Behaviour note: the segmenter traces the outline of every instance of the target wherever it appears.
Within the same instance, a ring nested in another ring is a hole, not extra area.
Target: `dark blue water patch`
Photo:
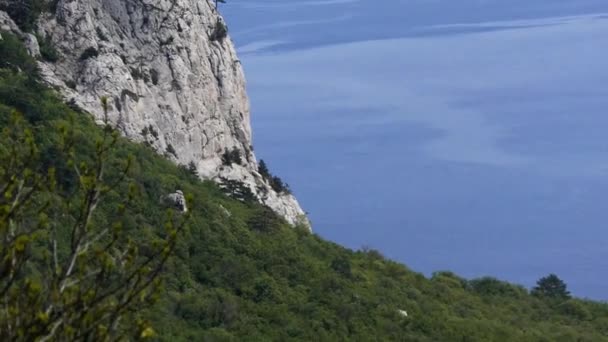
[[[275,22],[294,20],[306,20],[341,16],[345,14],[352,14],[358,17],[351,26],[346,24],[342,30],[346,35],[350,30],[361,27],[367,30],[375,31],[379,28],[389,31],[396,27],[403,27],[407,28],[446,24],[473,23],[499,21],[520,20],[601,13],[608,11],[608,4],[603,0],[514,0],[507,2],[499,0],[488,1],[464,0],[456,2],[449,0],[427,2],[415,1],[409,2],[399,1],[385,2],[381,4],[374,1],[367,1],[363,0],[329,6],[299,6],[305,2],[295,1],[292,6],[271,7],[265,8],[250,8],[239,6],[239,1],[247,4],[250,0],[234,0],[228,5],[224,6],[222,10],[227,18],[229,25],[239,31],[253,27],[261,23],[267,24]],[[276,2],[264,0],[258,3],[276,4]],[[311,35],[320,32],[317,30],[308,30]]]
[[[286,8],[281,12],[260,9],[252,10],[226,7],[226,15],[237,43],[241,45],[263,40],[278,40],[287,41],[284,45],[271,47],[268,52],[303,49],[319,46],[370,40],[486,32],[508,29],[514,29],[518,27],[488,27],[428,29],[430,27],[445,25],[474,25],[478,23],[530,20],[578,15],[592,15],[608,11],[608,5],[605,1],[585,0],[547,1],[543,0],[529,1],[517,0],[506,3],[502,1],[489,1],[481,3],[473,0],[456,2],[450,1],[442,1],[423,3],[386,2],[381,5],[370,1],[362,1],[327,7],[297,7],[297,10]],[[277,27],[251,31],[250,29],[279,23],[322,20],[314,25],[298,25],[290,27]],[[530,24],[518,28],[530,28],[544,25]],[[332,22],[330,18],[336,18],[337,22]],[[351,18],[342,20],[345,15]]]
[[[354,37],[345,37],[337,35],[325,35],[320,39],[308,39],[300,37],[289,36],[291,40],[257,50],[252,54],[270,53],[270,54],[303,50],[314,48],[319,48],[341,44],[355,43],[365,41],[400,39],[415,38],[440,37],[470,34],[474,34],[512,30],[522,30],[534,28],[561,25],[557,23],[549,24],[527,25],[501,26],[467,27],[433,28],[427,28],[413,29],[406,32],[398,33],[387,33],[379,32],[375,34],[368,34],[364,40]],[[251,53],[242,53],[246,55]]]
[[[253,42],[257,39],[280,36],[285,37],[286,41],[256,51],[253,53],[276,53],[318,48],[340,44],[347,44],[365,41],[398,39],[443,37],[470,34],[477,34],[504,31],[523,30],[563,25],[568,25],[567,21],[562,22],[552,22],[533,24],[512,24],[475,26],[475,23],[465,24],[459,24],[455,26],[435,27],[431,26],[415,27],[399,27],[389,30],[382,29],[378,31],[366,29],[365,34],[355,35],[356,31],[350,30],[347,35],[337,29],[338,24],[327,23],[319,24],[324,33],[317,36],[311,35],[307,32],[302,32],[300,27],[295,27],[275,29],[282,32],[271,33],[272,29],[254,36],[249,35],[237,36],[236,40],[239,46]],[[592,20],[606,20],[608,16],[593,16]],[[345,26],[354,25],[353,23],[344,23]]]
[[[270,156],[279,154],[285,141],[295,147],[301,147],[309,151],[335,149],[335,159],[348,161],[350,157],[361,158],[374,154],[391,154],[396,159],[406,158],[407,155],[421,154],[420,147],[429,142],[442,137],[444,133],[439,130],[407,121],[382,119],[375,123],[374,118],[381,116],[381,112],[370,110],[353,110],[352,114],[345,112],[336,113],[326,112],[302,114],[289,118],[284,116],[267,113],[258,120],[254,121],[253,128],[256,133],[256,147],[259,142],[263,151]],[[319,159],[316,163],[324,162],[324,153],[316,154]]]
[[[587,79],[587,86],[571,89],[562,82],[532,89],[523,87],[517,88],[499,87],[483,91],[467,92],[460,92],[459,96],[464,100],[454,101],[450,104],[456,107],[472,109],[484,113],[487,120],[502,128],[504,135],[500,140],[499,146],[510,153],[533,158],[539,157],[556,160],[562,160],[565,164],[577,162],[582,169],[591,165],[598,167],[608,154],[608,140],[605,139],[608,116],[599,108],[608,108],[608,98],[603,95],[608,93],[608,89],[604,89],[600,81],[602,73],[598,72],[598,80]],[[576,164],[570,166],[576,169]]]
[[[452,35],[469,34],[511,30],[517,30],[544,27],[561,25],[563,23],[545,23],[543,24],[511,25],[494,25],[463,27],[456,27],[454,26],[442,28],[428,28],[414,29],[410,33],[405,35],[405,38],[418,37],[450,36]]]

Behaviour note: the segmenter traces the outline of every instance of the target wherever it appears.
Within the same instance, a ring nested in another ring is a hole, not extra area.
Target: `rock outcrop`
[[[188,212],[187,204],[185,196],[181,190],[175,190],[177,192],[166,195],[161,198],[161,203],[167,206],[175,209],[180,211],[180,212],[184,213]]]
[[[60,90],[65,98],[91,113],[99,120],[104,117],[99,97],[108,96],[112,108],[108,118],[129,138],[149,145],[175,162],[184,165],[193,165],[201,177],[219,181],[226,179],[239,181],[249,188],[261,202],[266,204],[293,224],[306,221],[305,214],[293,195],[276,193],[260,174],[252,146],[249,105],[242,68],[230,38],[226,35],[223,21],[211,2],[204,0],[58,0],[55,13],[41,15],[38,26],[38,36],[51,41],[61,56],[58,61],[41,63],[42,74],[46,81]],[[225,151],[237,149],[241,157],[241,164],[223,165],[221,156]],[[34,54],[36,44],[29,42]]]

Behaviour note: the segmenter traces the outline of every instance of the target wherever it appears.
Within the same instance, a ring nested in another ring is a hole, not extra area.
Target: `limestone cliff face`
[[[277,194],[258,172],[258,166],[252,147],[249,104],[242,67],[229,37],[221,37],[223,21],[212,4],[206,0],[59,0],[55,13],[42,15],[39,22],[38,35],[50,38],[62,57],[58,62],[42,64],[43,77],[60,90],[67,100],[72,101],[101,120],[103,115],[100,105],[100,97],[107,96],[112,107],[109,118],[130,139],[147,143],[179,164],[187,165],[193,163],[201,177],[215,180],[228,179],[241,181],[253,191],[260,200],[293,223],[304,218],[304,212],[293,195]],[[222,165],[221,154],[235,148],[241,153],[242,164]]]

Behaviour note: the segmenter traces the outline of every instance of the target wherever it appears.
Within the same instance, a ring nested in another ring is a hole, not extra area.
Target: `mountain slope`
[[[152,321],[160,341],[277,341],[294,340],[333,341],[338,340],[373,341],[608,341],[608,305],[579,299],[556,300],[533,297],[525,288],[491,279],[466,280],[448,272],[437,273],[430,279],[384,257],[375,250],[352,251],[322,239],[301,227],[294,229],[272,211],[255,201],[243,202],[227,197],[215,183],[200,180],[185,168],[176,166],[147,146],[121,139],[111,157],[117,161],[133,156],[133,166],[127,181],[135,184],[141,195],[137,202],[127,209],[131,219],[125,230],[138,239],[149,239],[145,232],[162,230],[164,209],[158,198],[179,189],[194,197],[188,231],[180,240],[176,254],[165,273],[166,286],[157,305],[144,314]],[[65,161],[57,154],[60,124],[71,124],[80,143],[76,152],[81,159],[90,158],[94,152],[94,140],[102,133],[90,115],[64,103],[56,92],[36,82],[36,63],[27,55],[16,36],[1,31],[0,50],[0,127],[7,128],[7,118],[13,110],[22,111],[46,159],[39,171],[54,165],[58,170],[58,194],[71,186],[70,177],[61,177]],[[120,186],[106,197],[95,218],[101,222],[112,216],[116,202],[129,190]],[[118,169],[109,169],[109,174],[118,173]]]

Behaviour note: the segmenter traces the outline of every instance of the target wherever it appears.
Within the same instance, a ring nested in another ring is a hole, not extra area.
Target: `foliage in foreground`
[[[150,232],[144,240],[131,237],[146,231],[146,227],[135,226],[124,215],[139,193],[136,182],[125,187],[124,180],[128,176],[129,158],[110,158],[119,139],[118,133],[108,124],[87,136],[88,141],[83,143],[81,133],[70,121],[39,115],[58,114],[62,108],[67,113],[63,119],[73,119],[61,103],[53,106],[54,97],[36,80],[34,61],[18,50],[20,45],[15,36],[5,34],[0,45],[1,52],[18,52],[4,54],[1,84],[5,101],[0,107],[2,128],[0,132],[0,240],[0,341],[97,340],[113,340],[124,336],[140,337],[153,335],[153,329],[133,311],[150,305],[156,295],[162,270],[175,247],[179,231],[183,230],[185,214],[174,216],[170,209],[161,235],[159,230]],[[47,126],[55,132],[45,136],[36,124]],[[104,216],[97,216],[97,208],[105,206]],[[104,98],[101,104],[107,114],[108,104]],[[28,120],[24,120],[20,110],[29,113]],[[43,98],[27,98],[37,93]],[[111,198],[110,203],[103,203],[104,198]]]
[[[352,251],[326,241],[302,228],[291,228],[271,211],[253,202],[242,202],[228,198],[211,182],[202,182],[184,168],[178,168],[146,147],[118,139],[108,165],[120,165],[120,161],[132,156],[131,168],[125,182],[134,184],[141,194],[125,210],[123,229],[142,246],[150,243],[157,235],[153,227],[162,227],[166,217],[159,206],[159,197],[179,189],[194,196],[194,202],[189,207],[190,227],[176,243],[175,256],[165,267],[165,288],[156,305],[139,314],[140,319],[149,321],[161,341],[287,341],[291,340],[318,341],[350,340],[357,341],[391,340],[402,341],[608,341],[608,304],[564,297],[531,295],[525,288],[489,278],[465,280],[449,272],[438,272],[429,279],[385,258],[375,250]],[[58,189],[73,189],[77,183],[65,169],[64,161],[58,152],[61,132],[56,125],[70,120],[78,144],[74,154],[81,159],[94,158],[95,144],[90,139],[103,133],[85,114],[71,111],[50,90],[33,86],[27,75],[9,66],[0,71],[0,125],[7,127],[9,114],[16,109],[24,114],[45,163],[55,168],[58,176]],[[103,223],[114,220],[114,209],[128,194],[128,188],[119,188],[96,210],[96,219]],[[1,60],[0,66],[26,62]],[[48,248],[41,246],[35,250],[42,253]],[[25,64],[18,70],[31,70]],[[407,317],[398,311],[407,311]]]

